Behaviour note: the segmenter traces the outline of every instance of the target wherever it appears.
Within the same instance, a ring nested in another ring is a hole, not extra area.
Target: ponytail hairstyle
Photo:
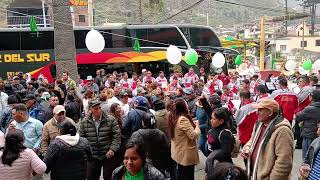
[[[60,127],[61,135],[63,135],[70,134],[71,136],[75,136],[77,132],[75,125],[71,122],[67,120],[63,121],[60,125]]]
[[[20,157],[20,153],[27,148],[23,145],[24,141],[24,135],[22,131],[18,129],[12,129],[11,131],[10,129],[5,139],[5,145],[1,159],[2,160],[2,164],[12,166],[12,163]]]

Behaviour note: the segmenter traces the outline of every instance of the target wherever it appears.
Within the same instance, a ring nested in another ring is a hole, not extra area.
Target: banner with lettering
[[[8,76],[13,76],[20,72],[26,73],[31,72],[47,65],[54,61],[54,54],[53,50],[38,50],[34,51],[0,51],[0,66],[1,68],[0,75],[2,78],[6,78]]]

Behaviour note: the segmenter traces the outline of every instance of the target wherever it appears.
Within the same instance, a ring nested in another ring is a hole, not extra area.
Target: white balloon
[[[313,66],[312,66],[314,71],[319,71],[320,69],[320,59],[316,60],[313,64]]]
[[[292,60],[288,60],[285,65],[285,67],[287,71],[291,71],[295,70],[296,66],[296,62]]]
[[[177,64],[181,61],[182,57],[182,56],[181,52],[179,48],[173,45],[170,45],[167,49],[166,55],[167,59],[170,64]]]
[[[218,52],[213,56],[212,61],[212,63],[214,67],[219,68],[223,67],[226,61],[225,62],[225,58],[222,53]]]
[[[105,47],[105,40],[101,33],[99,31],[92,29],[87,34],[85,40],[86,46],[90,52],[94,53],[98,53],[102,51]]]
[[[299,66],[299,73],[302,75],[306,75],[310,72],[306,70],[302,67],[300,66]]]

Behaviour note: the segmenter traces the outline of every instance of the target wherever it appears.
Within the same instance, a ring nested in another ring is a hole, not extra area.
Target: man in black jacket
[[[104,180],[110,180],[113,172],[117,165],[117,161],[114,156],[115,152],[120,148],[121,140],[121,133],[118,124],[117,120],[113,117],[106,114],[101,110],[100,103],[99,99],[94,99],[89,102],[89,107],[90,111],[89,115],[84,118],[80,123],[80,128],[79,132],[80,136],[86,138],[89,142],[92,148],[93,154],[93,158],[88,163],[87,180],[99,180],[101,173],[101,167],[103,167],[103,176]]]
[[[314,139],[318,137],[317,132],[318,126],[320,122],[320,118],[319,120],[320,114],[320,90],[314,90],[312,93],[312,103],[296,115],[296,123],[301,124],[299,123],[303,122],[303,125],[301,135],[303,139],[302,148],[303,158],[304,158],[310,145]]]

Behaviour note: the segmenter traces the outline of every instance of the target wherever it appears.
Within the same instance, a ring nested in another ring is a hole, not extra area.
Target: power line
[[[205,0],[200,0],[187,7],[172,15],[164,19],[159,21],[156,23],[155,24],[163,23],[164,22],[170,19],[171,19],[176,16],[188,10],[193,8],[194,7],[198,5]]]
[[[214,1],[222,3],[227,4],[238,6],[240,6],[257,10],[269,11],[281,13],[286,13],[286,11],[263,7],[250,5],[246,4],[243,4],[232,2],[227,1],[223,0],[214,0]],[[189,10],[198,5],[205,0],[200,0],[190,6],[187,7],[172,15],[154,24],[164,23],[162,22],[164,22],[171,19],[176,16],[188,10]],[[297,13],[292,13],[295,14]],[[290,12],[289,14],[291,14]]]
[[[221,0],[213,0],[215,1],[223,3],[228,4],[239,6],[242,6],[248,8],[259,10],[264,10],[276,12],[280,12],[284,13],[286,12],[282,10],[278,10],[270,8],[263,7],[259,6],[255,6],[246,4],[243,4],[232,2]]]

